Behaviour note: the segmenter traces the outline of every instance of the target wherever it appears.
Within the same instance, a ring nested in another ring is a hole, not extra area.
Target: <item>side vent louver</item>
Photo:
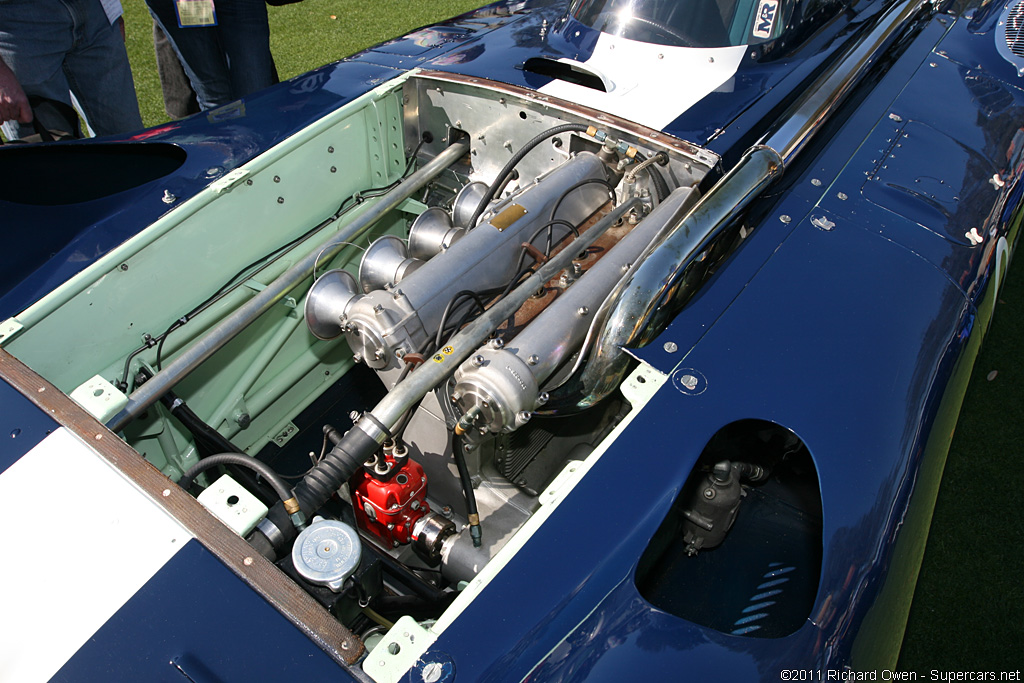
[[[1001,55],[1017,68],[1018,76],[1024,76],[1024,0],[1017,0],[1007,6],[1000,19],[997,31],[997,47]]]

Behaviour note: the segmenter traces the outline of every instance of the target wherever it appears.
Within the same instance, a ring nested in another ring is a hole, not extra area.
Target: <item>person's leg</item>
[[[274,65],[270,49],[270,34],[266,4],[265,0],[223,0],[217,5],[219,16],[219,32],[229,68],[233,95],[237,99],[267,87],[276,82]]]
[[[135,131],[143,127],[129,62],[124,43],[117,28],[111,25],[98,0],[62,0],[70,9],[75,25],[75,42],[64,59],[64,73],[91,129],[99,136]]]
[[[65,5],[58,0],[0,0],[0,56],[15,75],[27,97],[42,97],[71,105],[70,91],[62,68],[65,54],[72,44],[72,19]],[[33,125],[8,122],[3,125],[4,134],[9,140],[27,137],[35,133]]]
[[[200,108],[194,91],[175,51],[169,40],[160,27],[154,20],[153,25],[154,46],[157,66],[166,113],[170,118],[177,119],[199,112]]]
[[[151,14],[170,41],[195,92],[200,106],[205,111],[233,101],[230,77],[216,27],[193,27],[183,28],[179,26],[173,0],[145,0]],[[220,8],[218,4],[217,9],[219,17]]]

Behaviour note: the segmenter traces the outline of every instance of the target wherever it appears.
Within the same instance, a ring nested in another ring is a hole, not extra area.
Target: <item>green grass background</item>
[[[1021,571],[1024,558],[1024,524],[1018,502],[1024,483],[1024,467],[1020,461],[1024,432],[1024,372],[1017,357],[1024,319],[1024,264],[1008,276],[990,335],[979,356],[947,464],[898,668],[916,672],[927,681],[931,671],[994,671],[1023,668],[1024,660],[1024,578]],[[269,8],[273,51],[281,79],[286,79],[413,29],[482,5],[476,0],[306,0],[289,6]],[[127,42],[143,118],[149,126],[166,121],[152,49],[151,24],[143,2],[134,0],[125,3]]]

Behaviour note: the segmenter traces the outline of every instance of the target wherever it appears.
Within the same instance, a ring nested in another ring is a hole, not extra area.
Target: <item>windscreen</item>
[[[719,47],[761,43],[778,38],[793,8],[787,4],[793,0],[580,0],[571,12],[576,20],[596,30],[636,41],[672,46],[689,47]]]

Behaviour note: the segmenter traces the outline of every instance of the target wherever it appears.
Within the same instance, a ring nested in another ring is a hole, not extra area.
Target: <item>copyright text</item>
[[[931,670],[926,672],[886,670],[876,671],[855,671],[842,669],[828,670],[802,669],[785,669],[780,672],[780,680],[786,681],[920,681],[969,682],[1022,681],[1020,670],[1012,671],[949,671]]]

